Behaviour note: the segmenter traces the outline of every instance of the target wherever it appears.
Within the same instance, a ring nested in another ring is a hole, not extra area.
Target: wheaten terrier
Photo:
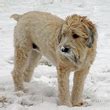
[[[34,69],[43,55],[49,59],[56,67],[57,70],[58,82],[59,98],[60,104],[70,106],[79,106],[84,104],[82,97],[84,87],[84,83],[87,75],[89,71],[90,67],[94,60],[96,54],[96,50],[97,32],[94,24],[84,16],[76,15],[69,16],[64,20],[56,16],[46,12],[42,12],[34,11],[33,12],[29,12],[22,15],[15,14],[10,17],[14,18],[17,22],[17,25],[15,26],[14,35],[14,49],[15,47],[14,53],[15,57],[14,58],[14,68],[12,74],[14,82],[15,88],[17,90],[22,90],[24,89],[23,84],[24,81],[29,82],[31,79]],[[73,83],[74,85],[71,93],[70,95],[69,88],[69,75],[71,71],[74,71],[74,76]]]

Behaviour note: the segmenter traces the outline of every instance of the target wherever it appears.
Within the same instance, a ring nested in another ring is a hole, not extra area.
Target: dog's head
[[[96,30],[95,25],[84,16],[74,15],[67,17],[64,24],[63,24],[62,28],[61,33],[58,38],[59,45],[58,47],[61,54],[63,56],[76,64],[81,63],[79,62],[83,62],[86,57],[86,56],[88,49],[92,48],[93,47],[96,34]]]

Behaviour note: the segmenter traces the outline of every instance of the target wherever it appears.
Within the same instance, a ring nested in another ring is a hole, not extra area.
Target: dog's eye
[[[80,37],[76,34],[74,34],[71,36],[75,39],[79,38]]]

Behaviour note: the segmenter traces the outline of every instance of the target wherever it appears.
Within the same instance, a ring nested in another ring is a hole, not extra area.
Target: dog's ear
[[[96,38],[94,38],[96,34],[96,30],[95,25],[90,22],[88,24],[88,30],[87,28],[88,33],[88,37],[87,42],[86,44],[88,48],[91,48],[93,46],[94,40]]]
[[[67,33],[68,26],[65,24],[62,25],[61,34],[64,35],[65,35],[66,31]]]
[[[58,35],[57,39],[58,45],[61,41],[62,37],[62,25],[59,31],[58,29]]]
[[[61,33],[59,33],[58,38],[58,45],[61,41],[62,37]]]
[[[63,35],[64,37],[66,32],[67,26],[66,24],[63,24],[60,30],[58,37],[58,42],[59,44],[62,38]]]
[[[88,48],[91,48],[94,42],[94,38],[95,34],[92,30],[89,30],[88,35],[87,43],[86,44]]]

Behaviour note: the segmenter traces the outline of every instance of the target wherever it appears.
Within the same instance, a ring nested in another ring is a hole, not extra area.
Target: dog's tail
[[[21,18],[22,15],[17,14],[13,14],[13,16],[12,14],[10,18],[12,18],[17,21]]]

